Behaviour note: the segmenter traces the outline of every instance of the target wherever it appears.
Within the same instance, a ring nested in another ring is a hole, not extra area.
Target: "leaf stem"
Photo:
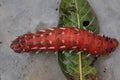
[[[82,61],[81,56],[81,52],[78,53],[79,57],[79,68],[80,76],[80,80],[84,80],[82,78],[82,64],[81,59]],[[76,9],[77,19],[78,26],[76,27],[81,28],[80,25],[80,18],[78,10],[77,0],[75,0],[75,5]]]
[[[75,5],[76,9],[77,17],[78,28],[82,28],[80,26],[80,18],[78,10],[77,0],[75,0]]]
[[[81,60],[82,60],[81,56],[81,52],[78,53],[79,57],[79,68],[80,76],[80,80],[83,80],[82,75],[82,64]]]

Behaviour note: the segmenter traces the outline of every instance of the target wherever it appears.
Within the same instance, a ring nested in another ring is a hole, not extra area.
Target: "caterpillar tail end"
[[[14,40],[10,45],[10,47],[14,52],[18,53],[22,53],[24,49],[22,47],[19,43],[19,40],[18,39]]]

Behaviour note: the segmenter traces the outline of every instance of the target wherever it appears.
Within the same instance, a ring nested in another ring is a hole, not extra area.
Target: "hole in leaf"
[[[84,25],[85,27],[89,25],[89,21],[84,21],[83,23],[83,27]]]

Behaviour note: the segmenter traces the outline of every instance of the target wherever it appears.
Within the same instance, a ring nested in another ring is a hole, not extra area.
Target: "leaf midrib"
[[[77,15],[77,20],[78,28],[81,28],[80,23],[80,18],[78,10],[77,0],[75,0],[76,13],[77,14],[76,17]],[[79,57],[79,67],[80,75],[79,73],[80,77],[80,80],[84,80],[82,78],[82,67],[81,56],[81,52],[78,53]]]

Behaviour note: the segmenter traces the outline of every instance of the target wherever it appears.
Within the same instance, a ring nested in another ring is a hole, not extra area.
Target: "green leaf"
[[[60,5],[59,22],[58,26],[70,26],[82,29],[86,29],[91,31],[95,33],[99,33],[99,25],[97,20],[96,15],[87,1],[88,0],[62,0]],[[58,54],[58,61],[62,71],[66,77],[67,79],[68,80],[98,80],[96,68],[95,67],[90,65],[92,62],[94,58],[94,56],[87,57],[88,53],[77,51],[72,51],[68,50],[66,51],[62,51],[64,52],[59,51]]]

